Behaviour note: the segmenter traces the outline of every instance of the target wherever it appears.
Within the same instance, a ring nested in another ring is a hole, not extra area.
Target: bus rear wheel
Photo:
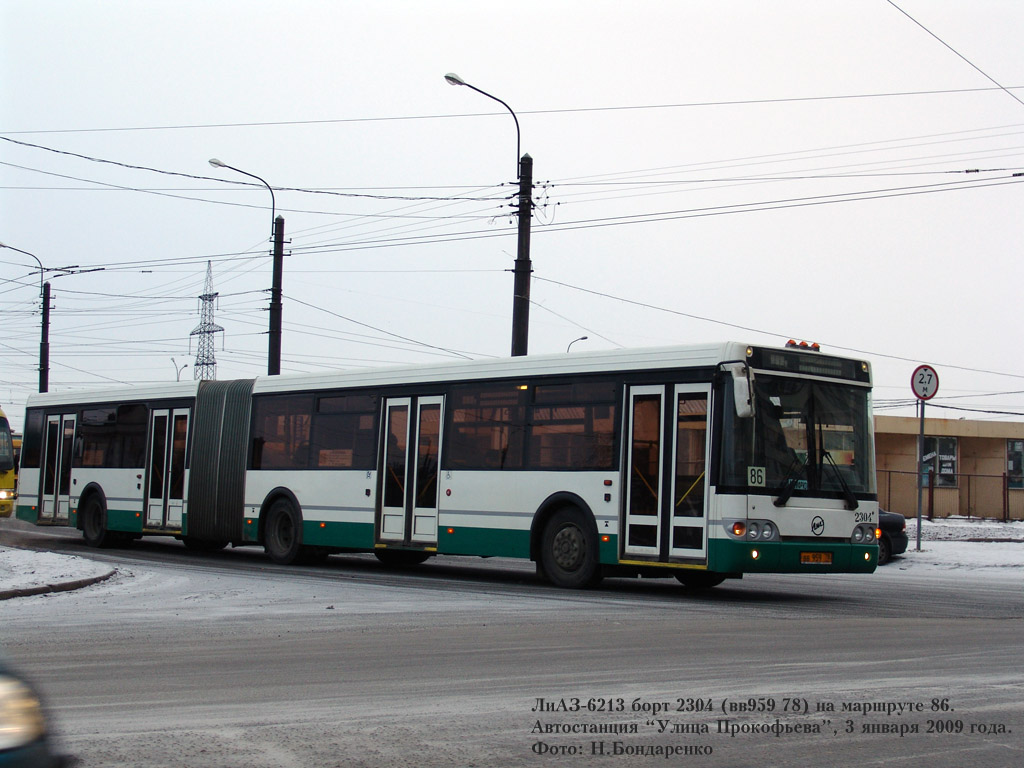
[[[578,589],[591,587],[600,582],[602,576],[599,560],[597,531],[593,523],[581,509],[568,507],[557,511],[545,525],[541,541],[541,571],[555,586]]]
[[[267,553],[274,562],[287,565],[299,561],[302,553],[302,524],[301,515],[288,500],[280,499],[273,503],[267,515],[265,527],[264,542]]]
[[[80,513],[83,538],[88,546],[96,548],[106,548],[114,546],[122,541],[120,537],[107,529],[107,515],[105,505],[99,495],[92,495],[85,504]]]

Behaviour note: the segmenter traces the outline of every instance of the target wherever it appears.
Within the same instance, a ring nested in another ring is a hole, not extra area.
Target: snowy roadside
[[[914,572],[964,570],[990,575],[1001,575],[1021,573],[1020,569],[1024,569],[1024,521],[1001,522],[962,518],[950,518],[935,521],[922,520],[921,537],[921,550],[917,550],[917,520],[907,519],[907,533],[909,541],[906,553],[893,558],[890,565],[884,566],[880,570],[895,568]]]
[[[921,551],[916,550],[916,520],[908,520],[907,533],[910,540],[906,554],[895,557],[890,565],[882,568],[915,571],[965,569],[993,574],[1017,573],[1014,569],[1024,569],[1024,520],[1006,523],[958,518],[923,522]],[[0,547],[0,599],[76,588],[109,578],[115,571],[111,566],[81,557],[45,552]]]
[[[0,546],[0,600],[11,598],[80,588],[109,578],[116,572],[110,565],[75,556],[29,550],[4,548]]]

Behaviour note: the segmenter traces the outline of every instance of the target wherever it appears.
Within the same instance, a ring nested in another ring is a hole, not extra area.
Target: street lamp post
[[[38,263],[40,277],[40,295],[42,302],[41,336],[39,356],[39,368],[38,391],[42,393],[48,391],[49,356],[49,342],[48,338],[49,326],[50,292],[50,283],[43,280],[45,270],[39,258],[32,253],[1,243],[0,248],[5,248],[31,257]]]
[[[515,122],[517,138],[517,177],[519,182],[518,203],[518,244],[514,270],[514,285],[511,356],[525,356],[528,350],[530,291],[532,264],[530,258],[530,245],[532,206],[532,174],[533,160],[529,154],[520,155],[521,140],[519,122],[513,110],[502,100],[470,84],[454,73],[447,73],[444,79],[451,85],[467,87],[499,103],[509,111]]]
[[[588,336],[584,335],[573,340],[567,345],[566,353],[569,353],[572,345],[580,341],[588,340]]]
[[[172,357],[171,359],[176,371],[176,381],[180,382],[180,375],[183,370],[188,367],[188,363],[186,363],[181,366],[177,366],[175,358]]]
[[[284,218],[276,215],[276,202],[273,189],[265,180],[254,174],[226,164],[214,158],[209,160],[210,165],[217,168],[226,168],[260,181],[270,191],[272,203],[273,268],[269,320],[268,375],[280,375],[282,322],[282,282],[283,262]]]

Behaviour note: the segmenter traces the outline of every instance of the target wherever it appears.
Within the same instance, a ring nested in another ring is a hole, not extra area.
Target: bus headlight
[[[869,524],[862,524],[855,527],[851,537],[852,544],[874,544],[877,539],[874,526]]]
[[[44,718],[39,700],[25,684],[15,678],[0,674],[0,752],[22,746],[35,741],[45,734]]]
[[[734,540],[755,541],[761,542],[770,541],[780,541],[779,530],[774,522],[767,520],[724,520],[723,524],[728,536]]]
[[[12,500],[16,498],[16,493],[12,490],[6,489],[2,489],[0,492],[0,500]]]

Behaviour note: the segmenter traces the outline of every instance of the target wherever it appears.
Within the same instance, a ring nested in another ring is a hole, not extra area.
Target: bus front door
[[[147,461],[147,483],[146,528],[181,529],[186,500],[187,478],[186,455],[189,413],[188,409],[158,409],[151,412]]]
[[[629,396],[629,425],[627,451],[626,500],[623,556],[664,562],[685,561],[699,564],[707,561],[707,490],[706,469],[709,459],[708,433],[710,386],[702,383],[671,386],[639,386],[631,388]]]
[[[414,546],[434,546],[437,541],[438,491],[438,463],[441,440],[443,396],[411,398],[391,398],[386,401],[384,411],[382,483],[377,531],[377,542],[388,544],[408,544]]]
[[[74,449],[76,414],[48,415],[44,440],[44,464],[39,518],[39,522],[68,523],[70,504],[72,460]]]

